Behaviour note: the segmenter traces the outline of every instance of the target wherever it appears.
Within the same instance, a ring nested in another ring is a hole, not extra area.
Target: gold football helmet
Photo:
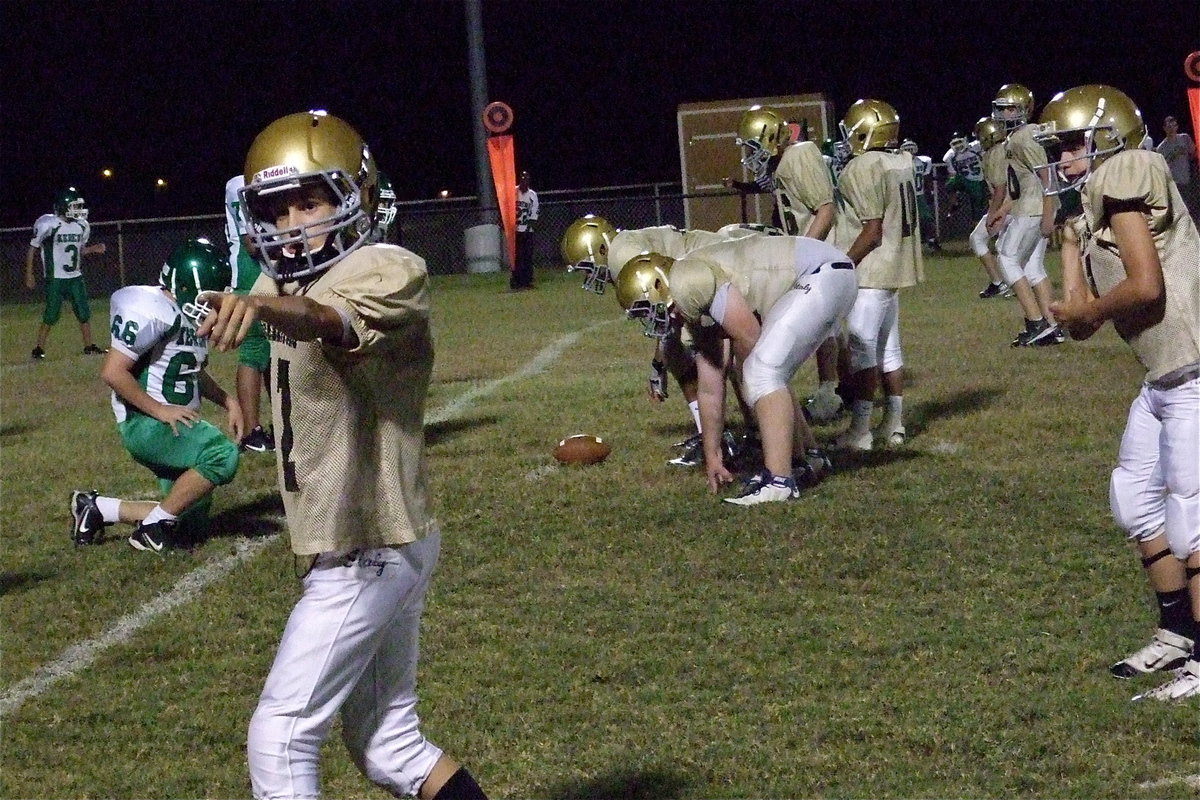
[[[736,143],[742,150],[741,164],[758,179],[767,178],[770,159],[787,147],[791,139],[791,129],[787,122],[777,110],[755,104],[743,114],[739,124]]]
[[[1003,85],[992,102],[992,119],[1004,124],[1007,131],[1015,129],[1026,123],[1032,116],[1034,104],[1034,98],[1032,92],[1021,84],[1012,83]]]
[[[843,140],[849,148],[851,157],[858,156],[870,150],[896,148],[899,137],[899,117],[894,107],[883,101],[872,99],[860,99],[851,105],[839,126]]]
[[[265,272],[276,280],[294,280],[323,272],[365,243],[373,226],[379,191],[374,161],[363,139],[348,123],[321,110],[291,114],[273,122],[257,135],[247,155],[244,168],[245,186],[239,191],[250,234]],[[277,220],[297,191],[319,191],[336,208],[331,216],[314,224],[280,229]],[[311,247],[311,237],[326,236],[320,248]]]
[[[1006,139],[1007,131],[1003,124],[989,116],[980,118],[974,128],[974,134],[981,147],[985,152],[994,146],[1001,143]]]
[[[1146,126],[1139,109],[1125,93],[1111,86],[1092,84],[1073,88],[1055,95],[1044,109],[1034,134],[1035,139],[1047,152],[1047,163],[1040,167],[1053,167],[1051,184],[1046,190],[1046,194],[1057,194],[1082,185],[1100,163],[1122,150],[1140,147],[1147,134]],[[1066,168],[1075,173],[1069,166],[1081,160],[1087,160],[1086,168],[1076,174],[1068,175]]]
[[[568,272],[579,270],[586,272],[583,289],[602,295],[608,284],[613,283],[608,263],[609,248],[618,231],[605,218],[589,214],[573,222],[563,235],[560,248]]]
[[[641,320],[645,328],[645,336],[664,340],[669,335],[671,327],[670,311],[673,301],[670,291],[668,274],[674,259],[657,253],[645,252],[629,260],[619,273],[616,286],[617,299],[629,318]]]

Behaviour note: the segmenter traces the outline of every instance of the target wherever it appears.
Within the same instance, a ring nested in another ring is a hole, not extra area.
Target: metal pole
[[[482,114],[488,102],[488,93],[481,7],[481,0],[465,0],[471,97],[471,119],[476,159],[477,192],[481,208],[481,223],[496,223],[498,219],[498,207],[486,145],[487,133],[483,126]]]

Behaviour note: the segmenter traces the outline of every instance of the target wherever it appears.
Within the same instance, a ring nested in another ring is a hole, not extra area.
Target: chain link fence
[[[685,226],[684,199],[694,204],[722,195],[682,195],[679,184],[656,183],[586,189],[539,192],[540,212],[534,243],[533,264],[537,269],[562,269],[558,245],[568,225],[587,213],[601,215],[619,228],[638,228],[659,225]],[[106,297],[124,285],[156,283],[160,267],[173,248],[185,238],[201,236],[219,244],[225,241],[223,214],[200,216],[116,221],[92,221],[91,241],[107,245],[105,254],[87,256],[82,265],[91,297]],[[424,257],[432,274],[467,273],[464,231],[482,223],[497,222],[498,213],[479,210],[475,197],[398,202],[399,243]],[[41,265],[35,260],[36,287],[29,291],[24,284],[25,260],[33,230],[29,227],[0,229],[0,299],[4,302],[36,302],[42,297]],[[941,164],[925,187],[936,222],[939,240],[964,238],[976,223],[965,206],[948,217],[949,202]]]

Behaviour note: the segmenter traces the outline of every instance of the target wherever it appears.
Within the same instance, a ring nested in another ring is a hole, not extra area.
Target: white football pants
[[[969,243],[972,250],[976,256],[986,256],[989,252],[989,241],[992,235],[988,233],[985,223],[988,215],[984,214],[969,235]]]
[[[290,615],[277,654],[249,727],[247,748],[253,796],[258,800],[287,800],[319,797],[318,753],[339,709],[342,714],[343,738],[355,764],[373,782],[397,796],[415,795],[441,755],[441,750],[424,739],[419,730],[415,692],[419,629],[425,594],[438,558],[441,536],[437,532],[408,545],[339,554],[322,554],[303,582],[303,594]]]
[[[855,372],[879,366],[884,373],[893,372],[903,367],[903,361],[899,330],[899,305],[898,290],[890,289],[860,288],[847,320],[850,369]]]
[[[1031,287],[1036,286],[1046,279],[1044,260],[1048,239],[1042,235],[1040,229],[1041,217],[1010,217],[997,241],[997,254],[998,264],[1005,282],[1012,286],[1024,276]]]
[[[1200,549],[1200,378],[1172,389],[1160,390],[1144,385],[1131,405],[1119,450],[1118,463],[1110,480],[1110,507],[1115,520],[1132,538],[1140,540],[1152,538],[1165,526],[1168,543],[1174,555],[1181,560]]]
[[[797,284],[772,305],[764,317],[759,338],[744,365],[742,373],[745,399],[752,406],[764,396],[785,387],[802,364],[814,354],[823,341],[836,331],[840,319],[847,314],[854,303],[857,281],[853,268],[835,268],[825,263],[816,272],[797,279]]]

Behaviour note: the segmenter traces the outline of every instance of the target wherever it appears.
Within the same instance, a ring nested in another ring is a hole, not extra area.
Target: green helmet
[[[223,291],[230,285],[231,273],[226,254],[205,238],[193,238],[185,241],[173,251],[161,268],[159,279],[159,285],[173,294],[177,303],[185,315],[198,325],[211,309],[205,303],[197,304],[195,299],[203,291]]]
[[[88,212],[84,199],[80,192],[74,187],[69,187],[57,193],[53,203],[54,212],[57,216],[68,219],[87,220]]]

